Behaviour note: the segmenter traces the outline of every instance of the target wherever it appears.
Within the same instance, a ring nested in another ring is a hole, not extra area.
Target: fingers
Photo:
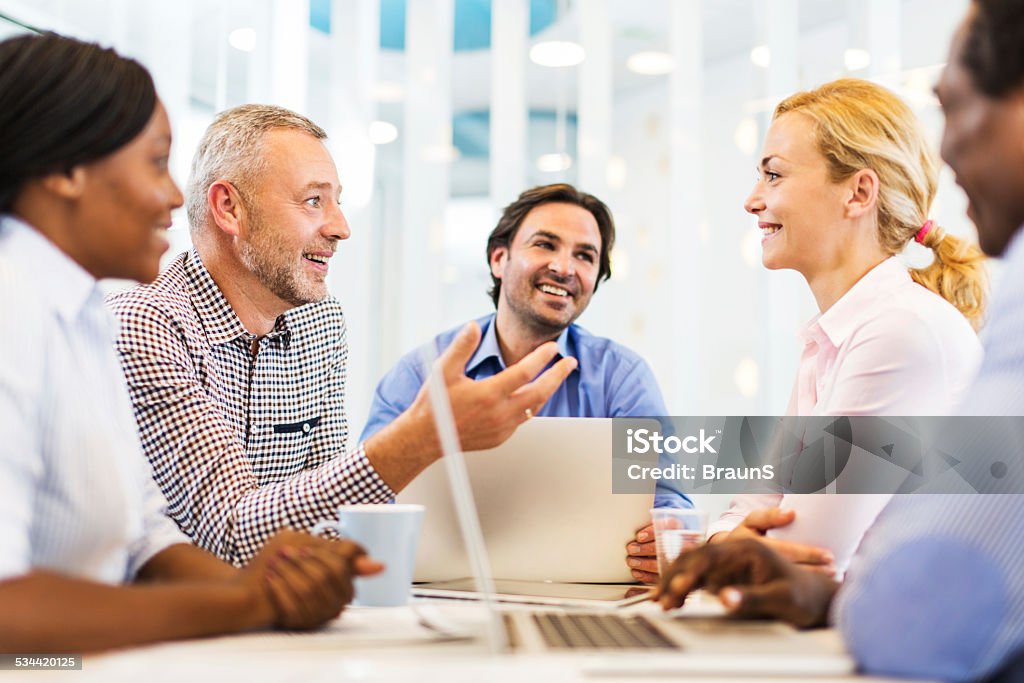
[[[380,570],[381,566],[367,557],[362,547],[347,540],[328,540],[296,532],[285,532],[275,536],[260,553],[269,555],[262,570],[268,596],[277,616],[276,625],[291,629],[304,629],[315,628],[338,616],[353,597],[352,577],[358,564],[361,571],[372,573]],[[260,571],[259,563],[250,563],[249,570]]]
[[[657,596],[663,609],[666,610],[681,607],[690,593],[702,587],[703,583],[702,573],[698,568],[692,567],[674,575],[670,574],[668,579],[662,577],[660,581]]]
[[[703,587],[705,575],[713,563],[714,547],[710,546],[705,546],[692,550],[683,552],[675,561],[665,575],[661,577],[654,599],[659,600],[663,609],[670,609],[681,606],[689,593]]]
[[[819,565],[807,564],[800,564],[799,566],[804,569],[820,574],[829,578],[833,578],[837,575],[837,570],[834,564]]]
[[[653,557],[627,557],[627,564],[631,569],[640,571],[657,575],[658,571],[657,560]]]
[[[539,375],[558,352],[557,344],[553,342],[548,342],[539,346],[518,362],[510,366],[500,373],[486,380],[497,388],[500,393],[510,394],[520,387],[530,382]]]
[[[728,587],[719,591],[719,598],[731,615],[744,618],[783,618],[783,614],[792,614],[792,592],[788,583],[785,579],[779,579],[768,583],[756,586]]]
[[[629,557],[656,557],[656,546],[655,542],[643,543],[630,542],[632,543],[627,544],[627,553]]]
[[[356,558],[353,564],[353,570],[356,575],[361,576],[369,576],[377,574],[385,569],[385,565],[382,563],[364,555]]]
[[[791,509],[783,509],[776,507],[771,507],[755,510],[748,514],[742,523],[742,526],[759,531],[762,533],[769,529],[782,527],[791,523],[795,518],[795,511]]]
[[[638,570],[634,569],[631,574],[635,580],[647,584],[657,584],[660,578],[658,573]]]
[[[290,561],[286,549],[282,549],[267,567],[266,574],[269,591],[278,613],[278,625],[290,629],[310,628],[316,623],[315,615],[318,596],[312,594],[320,592],[314,587],[314,583],[301,567],[297,566]]]
[[[659,576],[656,555],[655,542],[642,542],[654,538],[652,525],[647,525],[636,532],[635,540],[627,544],[627,564],[631,569],[631,575],[635,580],[649,584],[656,584],[659,580]]]
[[[533,381],[520,387],[512,393],[512,397],[517,403],[516,411],[523,411],[528,407],[535,413],[539,411],[551,396],[577,366],[577,359],[569,357],[561,359]]]
[[[834,555],[826,549],[814,546],[776,539],[765,538],[760,540],[775,551],[792,562],[809,565],[832,566],[834,571]]]
[[[467,363],[479,344],[481,333],[480,329],[476,322],[470,322],[462,328],[451,343],[440,356],[435,365],[440,366],[446,385],[465,375],[465,367]]]
[[[732,615],[747,618],[776,618],[781,619],[799,628],[805,628],[824,625],[827,621],[827,615],[838,584],[829,580],[810,573],[797,571],[790,575],[755,586],[727,587],[719,591],[719,597]]]
[[[659,592],[664,609],[681,606],[688,593],[701,588],[717,593],[723,588],[738,585],[761,585],[785,576],[795,567],[759,540],[747,539],[706,545],[693,549],[684,551],[676,560],[659,585]]]
[[[513,394],[529,385],[533,388],[540,387],[548,393],[538,402],[537,409],[577,365],[576,359],[569,357],[561,359],[541,375],[541,373],[558,352],[557,343],[548,342],[538,347],[518,362],[486,381],[492,384],[503,395]],[[524,403],[523,407],[532,407],[528,404]],[[541,390],[534,392],[540,394]]]

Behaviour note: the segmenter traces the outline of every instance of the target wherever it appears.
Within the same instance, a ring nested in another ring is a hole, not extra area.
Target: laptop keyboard
[[[530,615],[548,647],[556,649],[678,649],[677,645],[667,639],[646,619],[641,616],[627,616],[611,614],[583,614],[541,612]]]

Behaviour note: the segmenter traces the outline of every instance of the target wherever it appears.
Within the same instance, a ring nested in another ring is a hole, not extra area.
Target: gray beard
[[[301,287],[290,270],[278,264],[270,263],[259,250],[252,247],[249,242],[241,244],[240,257],[245,266],[258,277],[261,283],[277,297],[296,307],[320,300],[324,297],[314,298],[307,292],[303,292]]]

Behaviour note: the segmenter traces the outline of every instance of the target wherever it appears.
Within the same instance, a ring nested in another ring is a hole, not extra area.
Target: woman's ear
[[[871,169],[862,169],[851,176],[847,183],[849,191],[846,201],[846,211],[847,217],[856,218],[866,215],[876,209],[877,205],[880,183],[877,173]]]
[[[88,171],[83,165],[77,165],[67,172],[49,174],[39,179],[40,186],[46,191],[59,197],[70,200],[76,200],[85,195]]]

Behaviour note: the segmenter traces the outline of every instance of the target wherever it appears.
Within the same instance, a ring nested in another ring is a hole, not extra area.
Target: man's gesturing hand
[[[544,370],[557,353],[557,346],[553,341],[543,344],[525,357],[495,376],[477,382],[465,376],[465,366],[480,343],[480,327],[475,323],[469,323],[460,332],[435,364],[433,371],[442,373],[447,386],[462,448],[466,450],[480,450],[494,447],[505,441],[519,425],[528,419],[527,408],[532,415],[538,413],[548,399],[577,366],[575,358],[562,358],[548,369]]]
[[[503,443],[520,424],[539,412],[548,399],[577,366],[575,358],[563,358],[545,370],[558,351],[554,342],[544,344],[499,374],[477,382],[465,376],[465,367],[480,342],[480,327],[474,322],[464,327],[434,365],[432,372],[440,373],[446,385],[462,449],[467,451],[491,448]],[[428,381],[423,385],[410,408],[364,443],[366,457],[384,481],[395,491],[400,491],[421,472],[442,455],[428,392]]]

